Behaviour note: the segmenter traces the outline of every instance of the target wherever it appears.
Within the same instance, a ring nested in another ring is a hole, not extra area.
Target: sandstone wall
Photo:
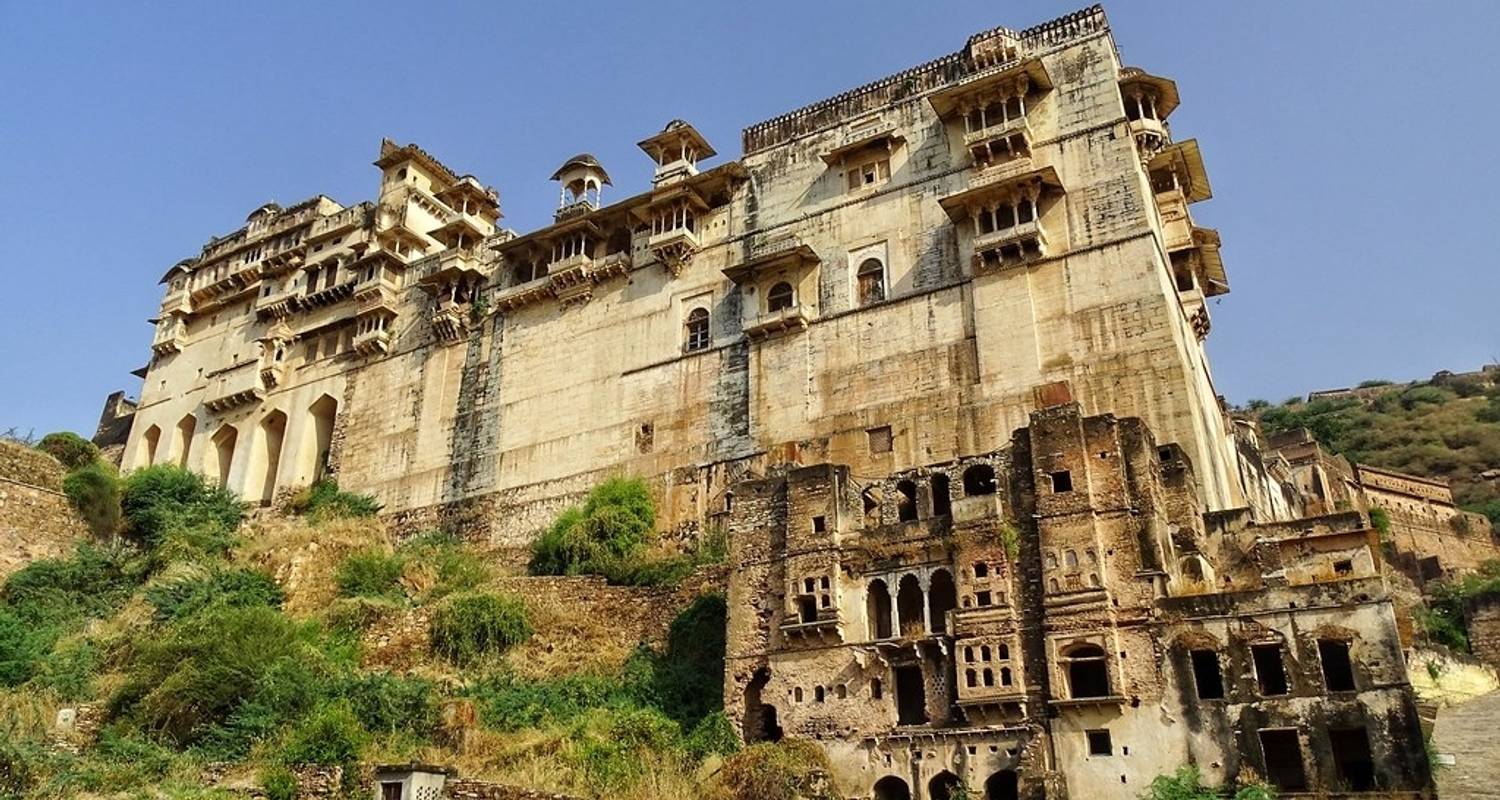
[[[1468,628],[1471,650],[1478,659],[1491,666],[1500,669],[1500,597],[1491,597],[1477,603],[1470,615]]]
[[[63,468],[56,460],[44,453],[16,443],[0,442],[0,579],[36,559],[62,556],[71,552],[75,544],[88,535],[87,527],[62,493]]]

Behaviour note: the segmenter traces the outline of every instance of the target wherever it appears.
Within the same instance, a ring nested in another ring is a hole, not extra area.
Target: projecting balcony
[[[287,369],[285,362],[273,361],[261,364],[259,375],[262,386],[267,389],[271,389],[282,383],[286,375]]]
[[[258,296],[253,306],[255,312],[260,319],[272,318],[279,319],[289,316],[295,295],[291,291],[281,290],[275,290],[271,294]]]
[[[390,331],[384,328],[374,328],[356,334],[353,340],[353,349],[358,355],[365,356],[377,354],[385,354],[389,352],[392,342],[392,335]]]
[[[441,343],[452,343],[464,338],[468,335],[471,306],[467,303],[460,303],[442,298],[433,314],[431,324],[435,336]]]
[[[1031,157],[1031,143],[1034,139],[1027,117],[1022,116],[991,124],[983,128],[964,134],[964,144],[979,169],[1000,166]]]
[[[234,365],[211,376],[209,390],[206,394],[205,405],[210,411],[217,413],[248,404],[259,402],[265,393],[257,360],[250,360]]]
[[[153,339],[152,348],[154,355],[163,356],[178,352],[186,345],[186,323],[180,318],[172,318],[159,324]]]
[[[760,314],[753,323],[744,328],[745,335],[752,339],[763,339],[786,333],[804,330],[810,324],[810,316],[800,303],[786,308]]]
[[[976,275],[1026,263],[1045,256],[1047,247],[1046,238],[1042,228],[1035,219],[1006,228],[977,236],[974,242],[973,266]]]
[[[677,227],[648,237],[647,246],[655,257],[675,276],[699,249],[700,241],[697,232],[686,227]]]
[[[238,296],[256,285],[259,280],[259,269],[257,264],[239,264],[222,277],[198,287],[191,292],[190,299],[195,307],[199,307]]]
[[[302,295],[292,297],[291,304],[294,309],[311,309],[333,304],[351,296],[357,281],[351,278],[342,282]]]
[[[1145,117],[1128,121],[1128,129],[1135,141],[1142,157],[1148,161],[1156,155],[1165,146],[1170,143],[1170,134],[1166,121]]]
[[[191,313],[191,299],[189,294],[184,288],[166,293],[160,307],[160,316],[165,317],[177,314],[186,314]]]
[[[397,310],[398,296],[396,287],[390,275],[381,271],[373,277],[362,281],[356,284],[353,291],[357,314],[362,315],[378,311],[388,312],[394,314]]]

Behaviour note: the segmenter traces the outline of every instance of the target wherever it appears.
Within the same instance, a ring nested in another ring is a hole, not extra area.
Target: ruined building
[[[680,119],[639,143],[657,167],[651,185],[617,201],[605,165],[581,153],[550,174],[561,190],[553,224],[522,234],[502,228],[499,193],[415,146],[382,142],[376,200],[346,207],[322,195],[285,208],[271,203],[170,270],[123,466],[179,462],[264,505],[327,474],[380,498],[398,528],[437,524],[515,551],[601,476],[627,471],[652,482],[664,530],[682,540],[724,529],[731,541],[728,709],[747,739],[811,736],[828,750],[844,797],[948,798],[959,784],[984,797],[1134,796],[1155,775],[1192,762],[1217,782],[1255,771],[1288,788],[1421,790],[1428,780],[1379,546],[1360,507],[1313,507],[1291,461],[1264,449],[1218,402],[1203,345],[1212,328],[1208,300],[1229,292],[1216,231],[1195,224],[1190,208],[1212,195],[1197,141],[1175,137],[1166,121],[1180,101],[1174,81],[1122,64],[1102,8],[1095,7],[1026,30],[984,30],[951,54],[744,129],[739,158],[709,165],[716,148]]]

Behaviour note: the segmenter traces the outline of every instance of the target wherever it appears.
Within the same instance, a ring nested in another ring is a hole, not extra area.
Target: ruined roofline
[[[1451,493],[1451,486],[1446,480],[1429,478],[1386,468],[1372,466],[1364,463],[1357,462],[1353,464],[1357,472],[1364,473],[1364,472],[1373,473],[1429,486]]]
[[[199,255],[179,261],[164,277],[163,281],[178,267],[183,267],[190,272],[227,255],[270,233],[272,226],[268,225],[264,232],[254,239],[247,238],[249,224],[248,219],[245,224],[230,233],[220,236],[213,236],[201,247]],[[342,204],[322,192],[281,209],[274,214],[277,219],[300,213],[317,206],[320,201],[325,200],[343,208]],[[266,203],[256,208],[257,212],[274,203]],[[234,244],[235,239],[241,240]]]
[[[403,159],[409,158],[418,162],[451,184],[459,182],[460,176],[438,159],[413,142],[401,146],[389,138],[382,138],[379,156],[372,164],[383,169]]]
[[[1089,7],[1017,32],[1002,26],[970,35],[963,49],[746,127],[742,132],[742,151],[745,156],[768,149],[797,137],[829,126],[854,114],[885,106],[895,101],[918,95],[961,78],[969,72],[969,56],[974,43],[998,35],[1015,39],[1030,54],[1079,38],[1110,30],[1108,21],[1101,4]]]

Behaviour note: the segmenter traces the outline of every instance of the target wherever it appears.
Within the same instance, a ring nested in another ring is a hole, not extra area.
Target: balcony
[[[237,264],[225,276],[199,286],[191,292],[190,299],[194,307],[201,307],[236,297],[255,286],[259,280],[259,267],[254,264]]]
[[[160,308],[160,316],[165,317],[177,314],[189,314],[192,310],[191,298],[188,292],[182,288],[168,293],[163,297]]]
[[[744,328],[745,335],[752,339],[764,339],[790,332],[805,330],[810,322],[810,316],[800,303],[787,308],[760,314],[752,323]]]
[[[549,284],[554,295],[565,304],[584,302],[591,298],[594,286],[609,278],[628,274],[631,267],[631,259],[627,253],[620,252],[611,254],[602,259],[594,259],[586,254],[579,254],[549,264],[547,268]]]
[[[978,235],[974,241],[973,265],[975,274],[983,274],[1018,265],[1046,256],[1047,242],[1043,229],[1035,219],[1000,230]]]
[[[351,296],[357,281],[353,277],[337,284],[302,295],[291,297],[291,304],[294,310],[311,309],[333,304]]]
[[[241,362],[211,375],[209,389],[205,396],[205,405],[210,411],[218,413],[244,405],[259,402],[264,395],[265,388],[262,381],[261,372],[257,367],[259,360],[250,360]]]
[[[157,356],[163,356],[178,352],[186,345],[186,325],[181,317],[172,317],[163,320],[159,323],[153,338],[152,349]]]
[[[264,319],[272,318],[281,319],[290,315],[295,296],[292,292],[284,290],[277,290],[268,295],[260,295],[255,301],[253,307],[255,312],[259,318]]]
[[[382,327],[376,327],[356,334],[353,340],[353,348],[356,354],[363,356],[388,353],[392,343],[392,335],[390,331]]]
[[[469,303],[459,303],[445,298],[440,300],[431,320],[432,329],[439,342],[446,343],[456,342],[466,337],[468,333],[471,308]]]
[[[554,297],[548,276],[543,276],[530,281],[504,289],[494,295],[494,303],[497,310],[504,312],[516,310],[545,300]]]
[[[271,389],[282,383],[287,373],[287,368],[285,362],[269,361],[262,364],[259,375],[262,386],[267,389]]]
[[[1161,151],[1163,147],[1170,143],[1170,133],[1167,125],[1164,121],[1152,118],[1143,117],[1138,119],[1129,120],[1127,124],[1129,131],[1136,143],[1142,158],[1148,161]]]
[[[1034,139],[1028,120],[1023,116],[988,125],[984,128],[966,133],[964,137],[964,145],[971,155],[977,168],[986,169],[1008,165],[1020,160],[1029,160],[1031,156],[1031,143]]]
[[[700,241],[697,232],[686,227],[677,227],[648,237],[647,246],[658,261],[662,263],[673,276],[677,275],[700,247]]]

